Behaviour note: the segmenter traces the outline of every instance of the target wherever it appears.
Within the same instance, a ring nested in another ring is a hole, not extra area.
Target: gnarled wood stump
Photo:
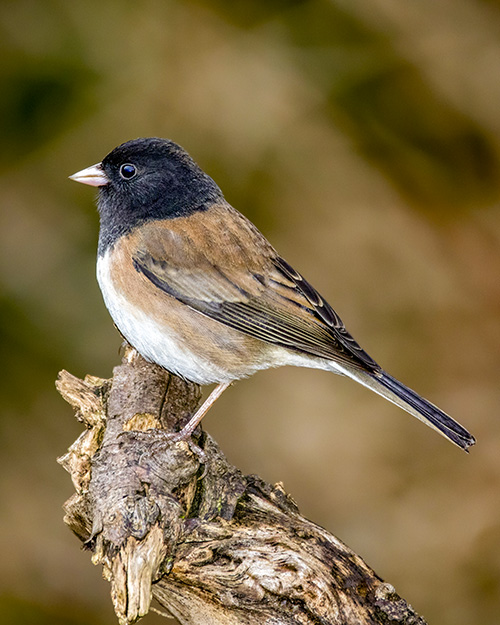
[[[56,384],[61,394],[75,409],[77,417],[87,428],[60,461],[70,474],[77,492],[65,503],[65,522],[92,553],[92,562],[102,565],[104,577],[110,582],[112,599],[120,625],[131,623],[148,613],[152,596],[184,625],[320,624],[324,625],[391,624],[425,625],[425,621],[354,553],[327,531],[301,516],[297,506],[280,484],[270,485],[255,476],[246,476],[228,462],[212,438],[199,428],[191,442],[170,443],[164,433],[177,431],[195,409],[201,396],[198,388],[143,360],[135,351],[126,346],[122,365],[115,368],[111,381],[88,376],[83,381],[63,371]]]

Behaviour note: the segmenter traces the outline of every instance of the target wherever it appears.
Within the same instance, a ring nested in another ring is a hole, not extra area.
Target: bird
[[[253,223],[229,204],[215,181],[203,171],[183,148],[171,140],[152,137],[130,140],[116,147],[100,162],[69,176],[72,180],[99,188],[97,204],[100,220],[97,257],[97,278],[105,304],[119,332],[147,360],[186,380],[202,385],[217,384],[209,396],[181,430],[173,435],[174,440],[187,440],[213,404],[233,382],[265,369],[289,365],[325,370],[353,379],[422,421],[465,451],[476,442],[474,437],[449,415],[386,372],[353,338],[336,312],[311,284],[280,255]]]

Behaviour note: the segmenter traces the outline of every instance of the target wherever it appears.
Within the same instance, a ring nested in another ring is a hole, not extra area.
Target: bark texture
[[[424,620],[364,563],[362,559],[330,533],[301,516],[296,504],[279,483],[271,486],[255,476],[246,476],[228,462],[212,438],[199,428],[191,442],[170,443],[165,433],[178,431],[194,411],[200,399],[200,389],[143,360],[133,349],[125,347],[123,360],[110,381],[88,376],[82,381],[63,370],[56,384],[63,397],[72,405],[86,429],[59,461],[72,477],[76,492],[65,504],[65,521],[90,552],[94,563],[102,566],[104,577],[110,582],[112,600],[120,625],[128,624],[147,614],[153,597],[184,625],[293,625],[349,625],[387,624],[426,625]]]

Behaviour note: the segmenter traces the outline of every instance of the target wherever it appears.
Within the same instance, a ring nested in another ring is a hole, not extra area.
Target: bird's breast
[[[97,263],[97,277],[107,309],[119,331],[134,348],[145,358],[184,378],[200,384],[221,383],[249,376],[258,370],[283,364],[274,347],[215,321],[183,304],[157,287],[146,277],[135,269],[132,259],[135,250],[133,234],[122,238],[111,248],[99,255]]]

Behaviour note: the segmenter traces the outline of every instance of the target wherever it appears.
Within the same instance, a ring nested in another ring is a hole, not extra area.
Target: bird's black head
[[[184,217],[198,211],[206,210],[213,204],[224,200],[222,193],[216,184],[193,160],[180,146],[171,141],[158,138],[141,138],[120,145],[107,155],[97,167],[103,171],[102,184],[96,184],[99,188],[98,208],[100,213],[101,227],[99,242],[99,251],[103,252],[121,236],[142,223],[153,220]]]

